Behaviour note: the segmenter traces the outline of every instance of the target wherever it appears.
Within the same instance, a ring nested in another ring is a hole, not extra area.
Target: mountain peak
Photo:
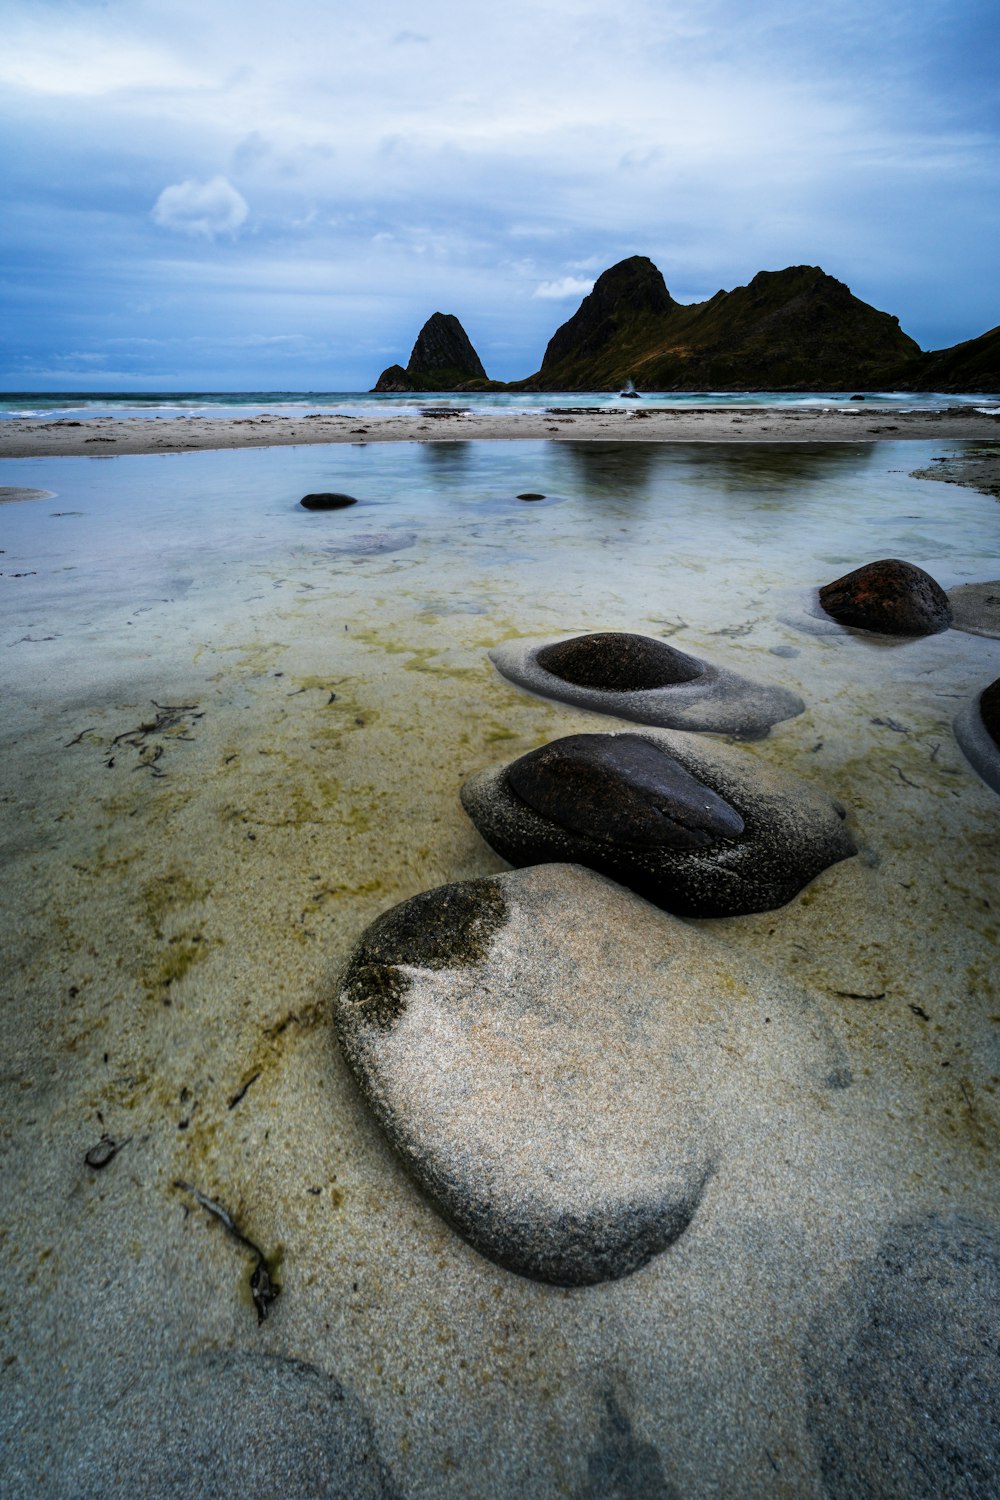
[[[601,274],[575,314],[557,330],[548,344],[537,379],[543,383],[558,379],[559,368],[569,359],[597,359],[637,326],[662,319],[677,306],[666,287],[662,274],[649,258],[636,255],[619,262]]]
[[[384,370],[374,388],[376,392],[437,391],[455,389],[474,381],[486,381],[486,371],[457,316],[437,311],[425,322],[418,335],[405,370],[397,364]]]

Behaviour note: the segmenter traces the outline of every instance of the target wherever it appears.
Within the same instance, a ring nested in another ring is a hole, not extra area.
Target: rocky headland
[[[757,273],[747,285],[717,292],[704,302],[683,305],[671,295],[657,266],[648,258],[637,254],[604,271],[572,317],[551,336],[538,372],[505,388],[516,391],[574,391],[616,389],[633,380],[640,391],[904,389],[970,392],[1000,390],[1000,327],[943,351],[925,352],[901,329],[898,317],[871,307],[819,267],[803,265]],[[500,382],[490,381],[458,318],[435,313],[422,329],[406,369],[394,364],[381,374],[374,390],[384,392],[502,389]]]

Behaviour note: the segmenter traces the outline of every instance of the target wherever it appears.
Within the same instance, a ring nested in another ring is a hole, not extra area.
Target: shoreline
[[[935,439],[1000,442],[1000,416],[953,406],[940,411],[830,410],[719,408],[678,409],[584,408],[509,414],[460,410],[443,412],[430,407],[414,416],[353,417],[335,414],[297,417],[271,415],[243,418],[188,416],[172,418],[124,417],[45,421],[18,420],[0,423],[0,458],[131,455],[318,444],[508,440],[684,442],[857,443]]]

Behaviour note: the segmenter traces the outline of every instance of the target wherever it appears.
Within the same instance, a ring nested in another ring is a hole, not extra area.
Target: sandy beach
[[[965,405],[936,410],[900,411],[859,404],[854,409],[718,408],[689,409],[586,407],[515,413],[437,409],[430,397],[421,414],[356,417],[336,414],[264,415],[240,418],[192,416],[158,419],[140,417],[43,421],[20,419],[0,423],[0,458],[143,454],[312,444],[534,439],[633,442],[872,442],[880,440],[1000,440],[1000,417]]]
[[[148,421],[3,425],[3,441],[44,445],[0,466],[0,481],[23,501],[3,508],[2,627],[6,967],[0,1145],[7,1201],[0,1334],[0,1470],[11,1497],[219,1494],[203,1478],[163,1479],[194,1430],[205,1451],[224,1454],[230,1492],[269,1493],[257,1480],[332,1433],[318,1470],[377,1452],[388,1479],[366,1493],[425,1499],[641,1495],[807,1497],[893,1491],[874,1434],[910,1419],[893,1372],[929,1371],[936,1404],[921,1462],[947,1448],[956,1390],[946,1360],[974,1360],[993,1283],[979,1275],[996,1216],[998,798],[962,756],[951,719],[997,672],[997,641],[958,629],[908,641],[866,636],[809,613],[810,589],[870,556],[907,556],[951,588],[1000,575],[996,501],[948,481],[996,450],[989,416],[690,413],[590,417]],[[738,752],[748,766],[789,770],[841,802],[857,849],[776,911],[679,923],[650,909],[643,930],[677,929],[754,992],[761,1027],[727,1037],[724,1072],[696,1051],[684,1077],[717,1136],[713,1173],[689,1229],[641,1271],[573,1290],[513,1274],[471,1248],[412,1183],[347,1071],[331,1014],[338,977],[365,927],[393,904],[445,883],[492,877],[504,868],[461,809],[462,782],[562,735],[625,729],[621,720],[529,694],[498,674],[487,654],[500,643],[590,629],[636,630],[801,697],[807,708]],[[259,1327],[251,1297],[252,1257],[201,1200],[218,1204],[268,1258],[282,1292]],[[913,1284],[946,1286],[912,1316],[892,1270],[910,1256]],[[300,496],[329,487],[359,496],[345,512],[304,512]],[[835,1090],[814,1079],[819,1031],[839,1070]],[[882,1343],[865,1318],[873,1286],[891,1330]],[[831,1464],[857,1460],[842,1489],[830,1488]],[[287,1481],[283,1493],[327,1495],[337,1488]],[[176,452],[229,440],[259,451]],[[535,442],[464,442],[485,433]]]

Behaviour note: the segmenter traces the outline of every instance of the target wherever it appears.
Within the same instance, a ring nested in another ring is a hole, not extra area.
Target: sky
[[[537,370],[549,336],[573,312],[599,272],[630,254],[649,255],[680,302],[697,301],[783,266],[816,263],[901,323],[923,348],[943,348],[1000,324],[1000,0],[840,0],[828,7],[811,0],[421,0],[377,0],[0,0],[0,389],[11,390],[365,390],[388,363],[405,363],[421,324],[436,310],[458,315],[491,376],[511,380]]]

